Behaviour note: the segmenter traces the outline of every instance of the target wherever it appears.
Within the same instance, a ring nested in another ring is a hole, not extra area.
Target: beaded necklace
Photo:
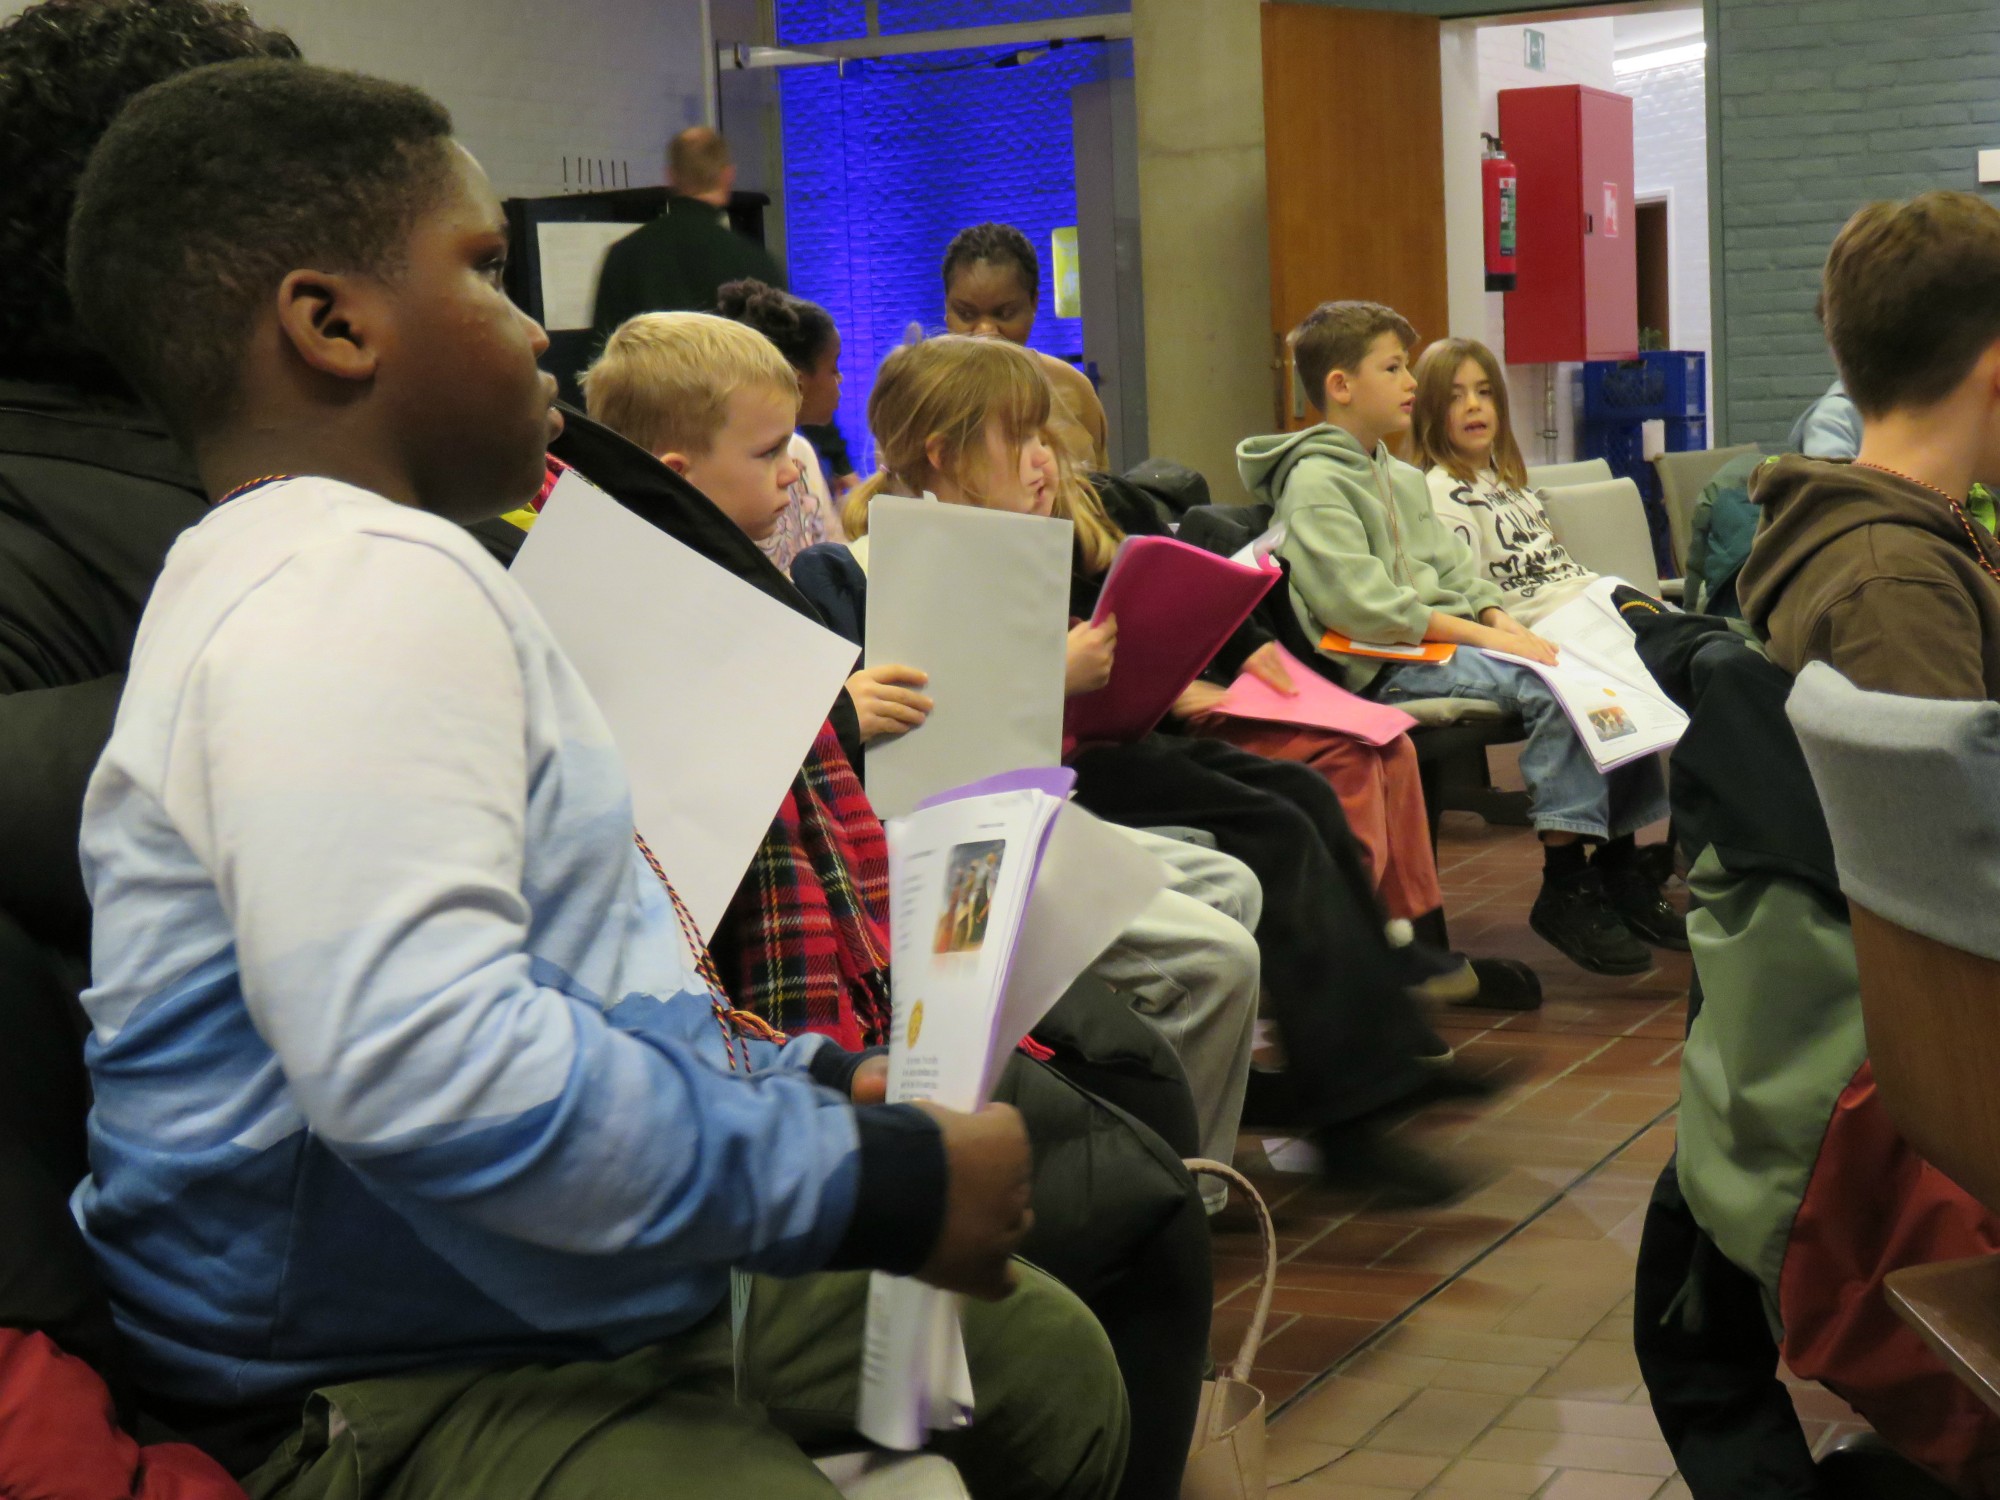
[[[250,480],[236,486],[215,499],[212,503],[212,508],[218,508],[260,487],[297,477],[286,473],[273,473]]]
[[[748,1041],[756,1039],[781,1045],[788,1039],[759,1016],[730,1006],[711,954],[681,897],[641,834],[635,829],[633,833],[635,844],[665,892],[675,912],[682,935],[708,991],[711,1009],[725,1040],[725,1054],[732,1073],[738,1069],[740,1048],[742,1072],[753,1071]],[[218,508],[260,487],[296,477],[286,473],[274,473],[243,482],[216,498],[212,505]]]
[[[1878,463],[1856,460],[1856,466],[1869,468],[1932,492],[1944,500],[1963,530],[1977,560],[1982,568],[1996,583],[2000,583],[2000,572],[1989,559],[1963,503],[1938,486]]]

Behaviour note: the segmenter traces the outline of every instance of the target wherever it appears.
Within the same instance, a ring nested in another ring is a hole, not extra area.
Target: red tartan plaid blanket
[[[886,843],[881,826],[830,724],[823,725],[754,858],[712,949],[734,1003],[787,1032],[818,1031],[852,1051],[886,1041],[890,1021]]]

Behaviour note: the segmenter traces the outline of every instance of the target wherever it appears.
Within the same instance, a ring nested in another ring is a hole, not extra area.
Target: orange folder
[[[1427,642],[1411,645],[1354,640],[1329,629],[1321,638],[1318,649],[1340,654],[1402,662],[1441,663],[1450,660],[1457,650],[1456,644],[1448,642]]]

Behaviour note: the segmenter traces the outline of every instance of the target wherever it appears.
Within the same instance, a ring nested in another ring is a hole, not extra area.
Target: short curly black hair
[[[944,289],[948,295],[953,277],[960,268],[983,262],[999,265],[1011,265],[1016,268],[1031,300],[1040,294],[1040,261],[1031,242],[1021,230],[1011,225],[988,222],[962,229],[950,242],[945,255],[942,271]]]
[[[205,432],[225,418],[235,396],[243,350],[257,314],[289,272],[301,268],[392,277],[400,272],[413,222],[438,198],[449,178],[451,119],[443,106],[415,87],[296,62],[248,61],[204,67],[150,88],[134,99],[103,136],[79,182],[69,238],[68,281],[79,319],[120,371],[184,439]]]
[[[715,294],[718,314],[756,330],[774,345],[797,372],[811,374],[836,334],[835,322],[823,307],[752,278],[725,283]]]
[[[100,394],[127,394],[123,383],[103,358],[79,338],[65,281],[65,240],[77,179],[94,144],[129,98],[153,84],[205,64],[252,57],[297,59],[299,50],[287,34],[257,26],[242,5],[214,0],[43,0],[0,26],[0,212],[0,377],[61,384]]]

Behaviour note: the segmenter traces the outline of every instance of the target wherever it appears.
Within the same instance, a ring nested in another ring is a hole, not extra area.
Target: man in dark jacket
[[[673,138],[668,155],[669,199],[665,213],[612,245],[600,273],[593,318],[594,341],[599,345],[627,318],[650,311],[715,311],[717,289],[731,281],[750,277],[773,287],[784,287],[782,269],[761,245],[729,228],[726,216],[736,175],[726,142],[708,127],[691,127]]]

